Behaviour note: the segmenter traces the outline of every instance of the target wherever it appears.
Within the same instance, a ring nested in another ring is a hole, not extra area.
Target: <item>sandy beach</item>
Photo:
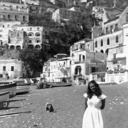
[[[10,99],[10,101],[9,108],[5,110],[0,110],[0,128],[81,128],[82,126],[82,119],[84,111],[84,99],[83,95],[86,89],[84,86],[74,87],[75,86],[69,87],[61,87],[46,89],[37,90],[33,85],[32,87],[30,87],[31,90],[29,94],[18,95],[15,97]],[[101,112],[103,112],[104,125],[105,128],[127,128],[128,126],[128,120],[127,122],[128,112],[127,110],[128,106],[128,88],[127,84],[122,85],[114,86],[109,85],[101,86],[104,94],[107,95],[106,108]],[[46,102],[52,103],[54,107],[55,111],[54,113],[49,113],[45,111],[45,106]]]

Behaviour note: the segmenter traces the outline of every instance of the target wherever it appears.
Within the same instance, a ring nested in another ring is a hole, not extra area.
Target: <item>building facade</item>
[[[7,78],[5,77],[9,76],[9,78],[13,78],[22,77],[22,62],[16,59],[0,59],[0,77],[3,78]]]
[[[65,57],[68,55],[62,54],[58,54],[54,57],[56,58],[52,58],[45,63],[43,69],[43,73],[40,75],[48,82],[61,82],[63,78],[69,79],[71,76],[70,72],[71,68],[71,62],[70,57]]]
[[[21,21],[23,23],[28,23],[29,21],[29,17],[28,12],[29,14],[29,10],[27,6],[27,5],[20,3],[14,3],[4,2],[0,2],[0,21]]]
[[[12,31],[12,26],[15,25],[19,25],[22,23],[17,21],[14,22],[11,21],[7,22],[0,22],[0,44],[1,46],[7,44],[8,44],[9,38],[8,40],[9,32],[11,29]]]
[[[77,42],[72,46],[70,48],[70,55],[72,59],[70,60],[72,60],[71,71],[72,81],[77,82],[79,82],[81,80],[86,80],[88,82],[90,79],[90,75],[95,76],[97,76],[96,72],[100,72],[104,74],[105,74],[106,66],[106,55],[102,53],[98,52],[97,53],[93,52],[90,51],[88,46],[89,42],[88,44],[85,40],[80,40],[82,41]],[[100,81],[104,81],[103,80],[105,76],[105,75],[103,76],[98,78],[98,77],[96,78]],[[90,44],[93,45],[93,44],[94,43]]]
[[[24,48],[26,43],[27,43],[28,40],[26,39],[28,39],[27,36],[23,30],[17,30],[13,29],[9,31],[9,33],[8,40],[9,38],[8,44],[8,48],[12,50],[15,49],[20,50]]]
[[[94,52],[98,52],[105,53],[107,56],[107,71],[106,76],[105,78],[106,82],[115,82],[119,83],[128,81],[128,74],[127,70],[128,66],[127,61],[127,50],[126,50],[128,47],[126,41],[127,43],[127,34],[126,34],[128,30],[127,31],[128,27],[128,7],[121,12],[118,12],[118,14],[114,15],[100,26],[102,28],[98,31],[97,29],[98,27],[94,29],[93,28],[93,33],[97,33],[96,34],[93,34],[94,48]],[[97,37],[96,35],[97,34]]]
[[[16,30],[20,32],[21,36],[18,37],[23,37],[25,38],[21,41],[26,43],[25,44],[25,45],[31,48],[33,48],[40,49],[42,44],[43,36],[43,27],[39,26],[30,26],[20,25],[17,25],[13,26],[14,30]]]

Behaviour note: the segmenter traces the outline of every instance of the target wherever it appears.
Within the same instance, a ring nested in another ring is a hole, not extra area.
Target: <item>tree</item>
[[[26,48],[22,50],[20,54],[20,58],[23,62],[24,68],[25,77],[31,78],[29,77],[35,77],[39,76],[42,71],[43,64],[44,60],[43,62],[42,52],[41,50]]]

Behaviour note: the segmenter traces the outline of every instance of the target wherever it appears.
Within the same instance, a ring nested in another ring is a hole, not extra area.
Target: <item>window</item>
[[[103,40],[101,40],[101,46],[103,46]]]
[[[104,51],[102,50],[99,52],[104,53]]]
[[[32,43],[32,40],[29,40],[29,43]]]
[[[126,22],[128,22],[128,12],[126,15]]]
[[[11,66],[11,71],[14,71],[14,66]]]
[[[79,55],[79,61],[81,61],[81,55]]]
[[[10,19],[10,17],[12,16],[8,15],[8,19]]]
[[[71,62],[70,60],[70,64],[71,66]]]
[[[27,34],[29,35],[27,36],[33,36],[35,34],[31,32]]]
[[[17,7],[16,5],[16,9],[19,9],[18,5]]]
[[[108,37],[107,41],[107,45],[111,44],[110,43],[110,39]]]
[[[39,36],[40,36],[40,33],[38,32],[34,35]]]
[[[97,47],[97,40],[95,43],[95,47]]]
[[[115,24],[115,28],[118,28],[118,24]]]
[[[40,40],[37,40],[37,43],[40,43]]]
[[[23,17],[23,21],[26,21],[26,17],[24,15]]]
[[[6,18],[6,16],[4,14],[3,17],[4,21]]]
[[[116,43],[120,42],[119,41],[119,39],[117,35],[116,37]]]
[[[15,16],[15,20],[18,20],[18,16],[16,14]]]
[[[3,71],[6,71],[6,66],[3,66]]]
[[[83,54],[83,62],[85,60],[85,56]]]
[[[106,33],[108,33],[108,26],[106,29]]]
[[[109,52],[109,49],[106,49],[105,53],[106,53],[107,56]]]
[[[111,33],[113,30],[113,26],[110,27]]]

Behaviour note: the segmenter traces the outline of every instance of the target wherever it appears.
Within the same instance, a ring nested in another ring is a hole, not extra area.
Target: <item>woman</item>
[[[106,96],[103,94],[102,93],[102,92],[98,84],[93,80],[89,82],[87,90],[87,93],[84,94],[85,100],[85,104],[86,108],[83,118],[83,123],[82,128],[103,128],[103,122],[101,110],[104,109],[105,105],[105,100]]]

